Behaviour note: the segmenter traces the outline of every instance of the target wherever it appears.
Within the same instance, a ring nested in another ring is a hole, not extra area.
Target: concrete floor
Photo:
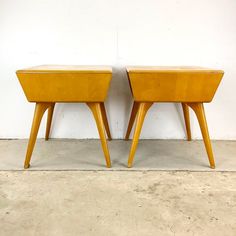
[[[236,236],[236,172],[220,172],[146,171],[32,171],[0,171],[0,236],[26,236],[30,235],[49,236],[98,235],[107,236],[118,235],[133,236],[180,235],[223,236],[221,235]]]
[[[105,161],[99,140],[88,140],[52,139],[46,142],[40,138],[36,144],[32,158],[30,170],[108,170],[105,166]],[[140,140],[137,151],[135,156],[134,165],[130,170],[183,170],[206,171],[212,171],[209,167],[207,155],[202,141],[195,141],[189,142],[181,140]],[[27,146],[28,140],[0,140],[0,170],[22,170]],[[215,156],[216,166],[216,171],[236,171],[236,141],[212,141]],[[112,164],[112,170],[127,170],[127,162],[131,141],[115,140],[108,142]]]
[[[33,155],[30,169],[26,171],[13,171],[22,169],[27,144],[27,140],[0,140],[0,193],[0,236],[49,236],[97,235],[108,236],[117,235],[122,236],[177,235],[236,236],[236,142],[227,141],[214,141],[213,145],[217,167],[216,171],[209,168],[208,161],[202,141],[195,141],[191,142],[167,140],[141,140],[135,157],[134,168],[127,170],[126,164],[131,142],[119,141],[109,142],[109,146],[113,165],[112,169],[105,168],[105,163],[99,140],[51,140],[47,142],[38,139]]]

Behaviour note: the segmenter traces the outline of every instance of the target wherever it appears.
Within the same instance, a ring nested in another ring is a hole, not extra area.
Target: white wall
[[[131,107],[131,95],[124,69],[124,65],[196,65],[217,68],[225,70],[225,76],[212,103],[206,105],[206,113],[212,138],[217,139],[236,139],[236,0],[230,0],[68,0],[0,0],[0,138],[27,138],[29,134],[34,106],[27,101],[15,75],[16,69],[42,64],[106,64],[114,66],[114,75],[106,105],[113,138],[122,138],[125,132]],[[60,104],[56,107],[52,135],[56,138],[97,138],[98,134],[90,111],[83,104]],[[181,139],[185,137],[180,106],[172,104],[156,104],[150,111],[145,122],[141,138],[162,138]],[[195,138],[201,137],[198,126],[193,114],[191,114],[193,134]],[[39,137],[43,137],[45,126],[45,120],[40,130]]]

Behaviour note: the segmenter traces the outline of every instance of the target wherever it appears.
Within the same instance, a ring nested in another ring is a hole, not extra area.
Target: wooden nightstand
[[[191,140],[191,136],[189,114],[189,107],[192,108],[196,115],[200,126],[211,168],[215,168],[215,164],[206,120],[204,110],[203,103],[207,102],[211,102],[223,76],[224,72],[220,70],[216,70],[199,67],[169,67],[143,66],[131,67],[132,66],[126,68],[134,101],[130,119],[125,138],[128,139],[136,118],[136,125],[128,161],[128,167],[132,166],[133,161],[145,115],[154,102],[177,102],[182,103],[188,140]]]
[[[29,102],[36,102],[35,111],[25,161],[24,168],[29,168],[32,154],[41,120],[45,111],[48,110],[47,125],[45,139],[48,140],[55,103],[69,103],[71,102],[86,103],[93,113],[97,126],[101,141],[102,146],[104,153],[107,167],[111,167],[110,157],[105,134],[106,131],[108,138],[111,139],[104,103],[112,76],[112,68],[105,66],[66,66],[44,65],[16,71],[16,73],[26,96]]]

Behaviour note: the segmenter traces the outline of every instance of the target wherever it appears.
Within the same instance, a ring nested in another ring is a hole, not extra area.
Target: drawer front
[[[106,99],[107,93],[111,79],[111,73],[100,73],[96,74],[82,73],[69,73],[71,74],[63,73],[17,73],[20,82],[28,101],[33,102],[96,102],[103,101]]]
[[[139,101],[179,102],[210,102],[213,98],[223,76],[223,72],[221,73],[208,73],[198,72],[192,73],[188,72],[182,73],[173,72],[165,73],[158,72],[152,73],[136,73],[130,72],[128,74],[130,82],[131,88],[133,94],[134,100]]]

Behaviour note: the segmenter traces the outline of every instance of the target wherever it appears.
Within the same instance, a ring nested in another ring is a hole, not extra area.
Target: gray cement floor
[[[41,171],[1,171],[0,176],[0,236],[75,236],[79,235],[104,236],[142,236],[171,235],[182,236],[186,235],[213,236],[236,236],[236,172],[221,172],[149,171]]]
[[[210,169],[204,147],[201,141],[186,142],[180,141],[141,140],[132,170],[126,168],[127,159],[131,142],[121,141],[115,141],[109,142],[109,146],[113,165],[113,169],[105,169],[104,159],[99,140],[51,140],[47,142],[43,140],[38,140],[33,154],[30,171],[13,171],[22,169],[27,144],[27,140],[0,140],[0,193],[0,236],[54,236],[75,236],[79,235],[126,236],[187,235],[216,236],[221,235],[236,236],[236,142],[224,141],[214,141],[213,145],[217,167],[216,171]],[[176,170],[189,170],[187,171],[174,171]]]
[[[112,169],[105,168],[105,161],[99,140],[73,140],[53,139],[46,141],[39,139],[36,144],[32,158],[30,170],[127,170],[127,162],[131,141],[115,140],[108,142],[112,164]],[[128,170],[182,170],[205,171],[212,171],[209,167],[208,159],[205,150],[204,145],[202,141],[194,141],[190,142],[178,140],[140,140],[134,162],[134,167]],[[0,140],[0,170],[22,170],[28,140]],[[212,141],[216,164],[216,171],[236,171],[236,141]]]

